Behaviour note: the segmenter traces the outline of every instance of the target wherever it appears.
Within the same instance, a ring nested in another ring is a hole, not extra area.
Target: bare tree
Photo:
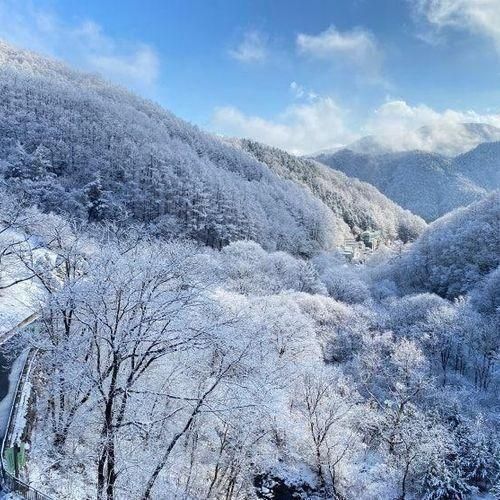
[[[339,478],[338,470],[341,463],[351,454],[355,453],[357,433],[352,417],[356,406],[360,401],[358,397],[340,377],[334,372],[329,373],[328,369],[322,368],[315,372],[304,375],[295,407],[301,415],[307,426],[309,440],[314,454],[314,460],[321,491],[333,498],[337,498],[340,493],[338,486]]]

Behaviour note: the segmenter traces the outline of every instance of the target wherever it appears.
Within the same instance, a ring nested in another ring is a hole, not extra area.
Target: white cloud
[[[439,152],[450,155],[455,155],[473,148],[480,142],[487,140],[500,140],[500,134],[496,131],[488,128],[479,130],[463,124],[485,124],[500,128],[500,114],[480,114],[473,111],[458,111],[449,109],[442,112],[437,111],[425,105],[412,106],[402,100],[390,100],[375,110],[365,126],[365,133],[375,135],[383,145],[394,150],[407,150],[418,149]]]
[[[301,85],[294,81],[290,85],[290,90],[295,99],[305,99],[311,102],[319,98],[319,95],[313,91],[305,88]]]
[[[373,34],[360,28],[349,31],[341,32],[337,30],[334,26],[330,26],[328,29],[317,35],[310,35],[301,33],[297,36],[296,43],[299,53],[314,58],[326,60],[334,60],[342,58],[370,72],[375,72],[379,70],[382,58],[382,53]]]
[[[417,0],[416,6],[417,12],[421,15],[435,28],[439,30],[450,27],[453,28],[466,30],[472,33],[488,38],[494,42],[496,48],[500,53],[500,0]]]
[[[107,35],[99,25],[89,20],[73,25],[67,24],[54,14],[35,8],[31,2],[0,0],[0,37],[13,44],[60,58],[89,71],[95,71],[116,82],[144,91],[156,83],[159,73],[159,57],[151,46],[144,43],[119,40]]]
[[[273,120],[269,120],[256,116],[248,116],[235,107],[223,107],[216,109],[212,122],[212,128],[223,135],[250,138],[258,141],[287,150],[295,154],[305,154],[346,144],[353,140],[355,136],[347,130],[344,122],[346,113],[329,97],[317,97],[311,102],[304,104],[295,104],[289,107],[279,116]]]
[[[246,137],[286,150],[295,154],[309,154],[321,151],[335,150],[352,142],[360,137],[359,131],[350,129],[347,124],[348,113],[331,98],[318,96],[310,97],[310,93],[297,83],[293,81],[290,87],[296,99],[302,99],[303,103],[290,105],[286,110],[274,119],[267,119],[257,116],[248,115],[234,107],[223,107],[216,109],[212,121],[212,128],[217,132],[227,136]],[[481,142],[500,140],[500,114],[482,114],[472,111],[459,111],[450,109],[440,112],[424,104],[412,106],[403,100],[389,100],[368,114],[364,125],[361,129],[364,135],[373,135],[379,144],[392,151],[421,150],[435,152],[453,156],[471,149]],[[481,124],[477,127],[470,124]]]
[[[258,31],[253,30],[245,33],[242,40],[237,47],[229,51],[229,55],[233,58],[244,63],[251,63],[262,62],[268,58],[267,38]]]

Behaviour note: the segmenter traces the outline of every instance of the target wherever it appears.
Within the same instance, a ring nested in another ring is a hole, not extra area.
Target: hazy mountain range
[[[436,124],[423,126],[403,136],[394,137],[388,134],[382,136],[370,135],[362,137],[344,147],[358,153],[367,154],[376,154],[416,150],[420,150],[437,153],[452,157],[464,153],[485,142],[500,141],[500,128],[484,123],[458,123],[444,125]],[[315,156],[332,153],[345,148],[341,147],[326,151],[320,151]]]
[[[467,152],[452,158],[441,154],[422,151],[392,152],[378,150],[374,147],[367,147],[368,137],[364,142],[364,152],[358,152],[363,148],[343,149],[331,154],[322,154],[315,156],[317,160],[348,175],[370,183],[398,204],[429,221],[433,220],[458,207],[464,206],[485,196],[488,192],[500,188],[500,142],[484,143]],[[482,131],[495,132],[489,127],[478,127]]]

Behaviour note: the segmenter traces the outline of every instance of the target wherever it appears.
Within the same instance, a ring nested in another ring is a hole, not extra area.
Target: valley
[[[0,333],[9,332],[0,363],[0,397],[9,393],[10,350],[32,355],[34,364],[23,386],[22,405],[14,405],[20,416],[10,444],[26,451],[26,462],[8,472],[49,498],[62,500],[175,499],[443,500],[494,497],[500,493],[499,367],[500,337],[500,229],[499,154],[497,142],[485,142],[455,157],[427,151],[356,151],[345,149],[307,159],[251,139],[219,137],[184,121],[167,110],[93,74],[82,72],[50,58],[0,42],[0,306]],[[36,316],[36,328],[24,328],[19,321]],[[10,402],[3,399],[0,413],[10,410]]]

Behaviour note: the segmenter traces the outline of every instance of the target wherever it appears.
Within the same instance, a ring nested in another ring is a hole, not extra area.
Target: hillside
[[[419,215],[428,221],[432,221],[458,207],[478,200],[488,192],[461,173],[455,166],[453,160],[438,154],[418,151],[379,154],[373,155],[358,153],[345,149],[330,155],[319,155],[317,160],[350,176],[355,177],[372,184],[388,197],[401,206]]]
[[[468,292],[477,286],[488,275],[500,266],[500,193],[496,192],[481,201],[455,211],[439,219],[430,225],[396,265],[397,280],[407,291],[429,291],[451,299]]]
[[[105,488],[108,499],[183,498],[269,499],[298,498],[365,500],[384,498],[431,498],[436,490],[450,498],[468,498],[469,491],[498,492],[498,402],[499,372],[494,362],[498,350],[498,271],[491,271],[498,263],[498,195],[433,223],[408,251],[386,263],[381,252],[371,264],[352,265],[339,261],[337,253],[322,253],[310,261],[281,252],[268,252],[254,242],[238,241],[218,251],[184,241],[170,241],[101,227],[81,228],[60,216],[44,214],[32,207],[19,207],[0,189],[0,255],[6,255],[13,244],[7,233],[14,231],[16,252],[31,270],[40,244],[58,258],[55,263],[44,259],[35,266],[38,283],[51,292],[36,298],[40,307],[38,329],[19,332],[18,344],[39,347],[29,389],[35,397],[25,399],[31,420],[16,431],[26,430],[30,445],[21,478],[56,500],[98,499]],[[447,300],[427,290],[453,297],[465,291],[463,300]],[[0,258],[0,276],[9,271],[10,262]],[[317,466],[337,457],[329,473]],[[114,459],[98,462],[107,453]],[[325,445],[317,446],[319,434]]]
[[[13,291],[11,262],[5,256],[14,251],[29,277],[50,292],[39,297],[40,329],[20,335],[19,343],[39,347],[33,387],[37,394],[30,406],[33,428],[23,480],[56,498],[74,500],[105,495],[108,499],[181,498],[316,498],[321,499],[430,498],[437,488],[446,495],[493,491],[498,472],[495,398],[500,381],[491,357],[498,351],[497,318],[499,193],[444,217],[427,227],[422,219],[395,204],[373,186],[313,160],[299,158],[252,141],[219,139],[199,130],[153,104],[91,76],[76,73],[52,61],[2,46],[0,72],[0,234],[0,274],[6,297]],[[417,240],[409,246],[395,245],[354,266],[327,249],[365,228],[381,229],[387,239]],[[389,164],[387,171],[400,171],[399,184],[411,178],[417,194],[443,186],[453,174],[451,161],[435,155],[420,156],[404,170]],[[116,221],[116,225],[74,224],[74,218],[91,222]],[[145,226],[131,232],[126,225],[139,222]],[[460,485],[445,485],[451,473]],[[23,235],[12,243],[9,234]]]
[[[108,219],[123,221],[130,220],[153,224],[157,233],[171,237],[190,237],[217,248],[235,240],[252,238],[268,249],[278,249],[301,255],[310,255],[321,249],[331,248],[351,234],[352,218],[339,210],[333,211],[304,187],[288,180],[292,176],[277,173],[248,153],[194,127],[154,104],[92,76],[73,71],[59,63],[0,43],[0,166],[9,188],[47,211],[63,212],[93,222]],[[390,212],[377,219],[376,227],[389,235],[414,234],[421,222],[379,196],[374,196]],[[345,210],[361,216],[367,205],[354,199]],[[342,191],[348,183],[339,181],[334,188]],[[347,194],[339,193],[340,199],[346,199]]]
[[[422,230],[424,223],[409,212],[402,209],[369,184],[350,177],[339,171],[333,170],[315,161],[304,158],[299,158],[278,149],[270,147],[248,140],[242,140],[238,142],[242,149],[253,155],[257,159],[265,164],[279,176],[304,186],[313,195],[321,200],[332,210],[335,215],[345,221],[356,232],[371,228],[380,228],[388,239],[413,240]]]
[[[500,189],[500,142],[482,143],[472,150],[458,156],[453,163],[455,170],[470,179],[478,185],[486,189],[493,190]]]
[[[500,14],[500,0],[453,0],[377,1],[202,1],[100,2],[0,0],[0,431],[2,442],[0,500],[500,500],[500,113],[496,108]]]

